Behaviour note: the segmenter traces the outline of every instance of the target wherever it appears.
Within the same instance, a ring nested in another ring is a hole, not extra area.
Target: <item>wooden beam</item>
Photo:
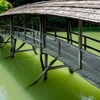
[[[46,46],[45,40],[46,34],[46,16],[44,15],[40,15],[40,50],[41,48]]]
[[[45,54],[44,59],[44,66],[45,68],[48,67],[48,54]],[[44,76],[44,80],[48,79],[47,78],[47,71]]]
[[[72,43],[72,42],[71,39],[72,41],[71,29],[71,19],[69,18],[66,19],[67,27],[67,41],[68,43]]]
[[[34,31],[33,21],[33,16],[31,14],[31,27]],[[35,38],[34,40],[35,36],[35,33],[36,32],[32,31],[33,38],[33,43],[35,43]]]
[[[45,68],[43,62],[42,53],[43,55],[42,50],[43,48],[45,44],[44,45],[45,41],[44,38],[45,40],[44,35],[44,31],[45,33],[44,26],[44,16],[42,15],[40,15],[40,24],[39,22],[40,26],[39,24],[40,30],[40,58],[42,69],[43,71]]]
[[[26,22],[26,17],[27,16],[23,15],[23,25],[24,29],[25,41],[27,39],[26,34],[26,28],[25,30],[26,26],[26,24],[25,20]]]
[[[78,27],[79,29],[78,40],[78,61],[80,69],[82,69],[82,20],[79,20],[78,25],[79,23]]]
[[[14,52],[13,48],[14,44],[13,37],[13,16],[11,16],[10,21],[10,31],[11,43],[11,55],[12,59],[14,56]]]
[[[20,26],[20,23],[19,16],[17,16],[17,26]],[[19,33],[19,27],[17,27],[18,37],[20,37],[20,33],[19,35],[20,31]]]

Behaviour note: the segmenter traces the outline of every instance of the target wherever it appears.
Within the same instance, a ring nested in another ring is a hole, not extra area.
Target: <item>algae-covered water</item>
[[[0,49],[0,100],[100,100],[100,89],[92,85],[81,77],[75,73],[71,74],[69,72],[67,68],[54,70],[48,72],[48,78],[45,82],[42,78],[36,85],[28,89],[25,88],[34,81],[41,72],[41,68],[39,59],[39,55],[35,55],[33,51],[21,53],[16,53],[15,58],[9,58],[3,59],[8,56],[9,56],[10,52],[10,45],[6,45],[5,47]],[[26,44],[24,48],[21,49],[30,48],[31,48],[31,46],[27,44]],[[58,61],[57,60],[56,65],[62,63]],[[17,46],[21,44],[21,41],[19,41],[17,45]],[[49,60],[53,59],[50,56]]]

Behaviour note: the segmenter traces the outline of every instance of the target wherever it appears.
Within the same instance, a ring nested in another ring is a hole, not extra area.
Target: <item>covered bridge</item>
[[[59,68],[68,67],[70,72],[73,73],[74,71],[83,77],[90,82],[98,87],[100,87],[100,56],[94,54],[88,51],[87,52],[87,48],[94,50],[99,53],[100,53],[100,48],[98,49],[95,48],[87,45],[87,39],[89,39],[100,44],[100,40],[98,40],[82,35],[82,23],[86,21],[87,21],[100,24],[100,1],[72,1],[56,2],[52,1],[44,2],[46,1],[42,2],[39,2],[25,5],[15,8],[11,9],[0,15],[1,26],[0,28],[1,38],[5,35],[9,37],[6,41],[1,41],[1,43],[9,43],[9,39],[10,40],[11,46],[11,52],[10,56],[13,57],[16,52],[27,51],[29,50],[20,50],[20,48],[24,46],[26,42],[27,43],[31,45],[32,45],[32,50],[37,54],[36,50],[34,49],[39,48],[40,50],[40,56],[41,66],[43,71],[39,77],[29,86],[31,86],[39,81],[40,78],[44,76],[44,79],[48,78],[47,77],[47,71]],[[49,17],[53,16],[57,16],[65,18],[66,24],[66,37],[58,36],[55,31],[54,33],[56,34],[52,34],[46,31],[46,19]],[[72,32],[71,27],[71,22],[75,20],[72,19],[74,19],[78,21],[78,32]],[[34,25],[32,18],[36,16],[40,17],[39,18],[39,30],[34,30]],[[19,39],[23,42],[21,46],[18,48],[16,48],[16,44],[18,38]],[[58,60],[60,60],[63,64],[64,65],[53,66],[53,64]],[[78,42],[73,40],[72,38],[72,34],[74,34],[78,36]],[[54,60],[52,60],[49,65],[48,63],[48,55],[54,57]],[[28,16],[29,20],[26,24],[27,15]],[[77,44],[79,45],[77,46],[73,45],[73,42]],[[30,27],[28,29],[27,24],[28,23],[29,23]],[[42,54],[43,55],[45,56],[43,58]],[[84,39],[84,41],[81,40]]]

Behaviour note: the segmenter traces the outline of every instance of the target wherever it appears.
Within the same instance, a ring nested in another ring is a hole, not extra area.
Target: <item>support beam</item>
[[[17,26],[20,26],[20,23],[19,16],[17,16]],[[18,36],[19,38],[20,36],[19,32],[20,34],[19,27],[17,27],[17,31],[18,33],[17,32]]]
[[[26,43],[22,43],[16,50],[15,52],[18,52],[25,44]]]
[[[14,55],[14,47],[13,34],[13,16],[11,16],[10,21],[10,31],[11,43],[11,53],[10,55],[13,59]]]
[[[40,58],[42,69],[43,71],[45,68],[45,67],[43,63],[42,52],[43,47],[47,46],[45,44],[45,31],[46,33],[45,24],[45,16],[44,15],[40,15]]]
[[[55,60],[52,60],[48,66],[49,67],[46,67],[43,71],[37,78],[38,79],[34,79],[36,80],[26,88],[29,88],[36,84],[47,72],[57,60],[57,58],[53,59]]]
[[[67,42],[72,44],[72,40],[71,27],[71,19],[69,18],[66,19],[67,27]]]
[[[27,40],[26,33],[26,28],[25,30],[26,26],[26,17],[27,16],[23,15],[23,24],[24,30],[25,40]]]
[[[78,50],[79,48],[78,53],[78,61],[80,69],[82,69],[82,20],[79,20],[78,24],[80,25],[78,25],[79,29],[78,40]]]
[[[33,16],[31,14],[31,27],[34,31],[33,20]],[[35,36],[35,32],[32,31],[33,39],[33,43],[35,43],[35,38],[34,40]]]
[[[45,54],[44,57],[44,67],[46,68],[48,65],[48,54]],[[48,79],[47,78],[47,71],[44,76],[44,80]]]

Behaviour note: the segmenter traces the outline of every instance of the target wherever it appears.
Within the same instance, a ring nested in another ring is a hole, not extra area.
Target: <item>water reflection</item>
[[[97,100],[92,96],[81,96],[81,100]]]
[[[10,96],[9,95],[4,86],[0,86],[0,100],[11,100]]]
[[[29,99],[29,97],[26,98],[26,93],[24,94],[23,95],[24,91],[20,92],[19,92],[21,87],[17,86],[16,83],[13,87],[12,82],[6,85],[9,87],[9,85],[11,85],[10,89],[9,88],[9,92],[11,88],[12,87],[13,90],[11,91],[10,95],[12,94],[13,95],[14,93],[14,96],[11,97],[15,98],[11,100],[33,100],[34,97],[34,100],[100,100],[100,90],[97,88],[93,86],[78,75],[76,73],[70,74],[67,68],[64,69],[54,70],[48,72],[48,77],[47,81],[43,81],[43,79],[42,79],[34,86],[27,90],[25,91],[30,93],[28,94],[32,96],[32,99]],[[8,70],[8,71],[15,80],[14,80],[13,84],[18,82],[22,85],[21,86],[25,88],[27,86],[31,83],[38,77],[41,72],[40,62],[39,60],[39,56],[34,55],[34,53],[33,52],[21,53],[16,53],[15,58],[11,59],[13,58],[1,59],[9,55],[10,47],[8,46],[3,47],[5,48],[0,49],[0,55],[1,61],[0,59],[0,64],[2,64],[2,67],[0,68],[4,68],[3,67]],[[6,76],[3,78],[7,78],[8,74],[4,73],[5,71],[2,73]],[[15,90],[18,90],[18,95],[16,95]],[[28,48],[29,46],[30,45],[26,45],[26,47]],[[7,80],[7,83],[10,80],[5,79]],[[59,64],[59,62],[55,63],[58,64]],[[11,82],[13,80],[11,79],[10,79]],[[4,99],[0,99],[1,100],[3,100]],[[5,98],[4,100],[7,100]],[[6,83],[5,81],[4,83]],[[81,95],[80,93],[81,91]],[[23,98],[24,96],[24,99]],[[16,98],[18,99],[15,99]]]

